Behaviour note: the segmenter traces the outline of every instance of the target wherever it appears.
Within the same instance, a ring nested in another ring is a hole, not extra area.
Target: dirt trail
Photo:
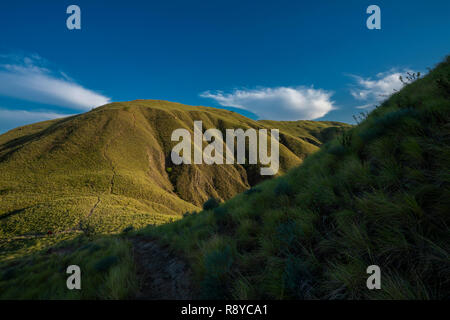
[[[168,248],[159,245],[155,240],[144,237],[134,237],[129,239],[133,245],[133,251],[140,285],[140,289],[135,299],[161,300],[184,300],[193,299],[191,280],[192,279],[191,272],[186,263],[169,252]]]
[[[91,209],[87,217],[85,218],[87,219],[92,216],[92,215],[94,211],[97,207],[99,204],[101,200],[100,196],[98,196],[97,199],[97,201]],[[81,222],[80,223],[81,225]]]

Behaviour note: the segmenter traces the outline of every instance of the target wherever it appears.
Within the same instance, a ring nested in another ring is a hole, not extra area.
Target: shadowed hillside
[[[426,76],[406,86],[387,100],[358,125],[324,146],[301,165],[279,178],[264,182],[227,202],[176,222],[141,232],[170,245],[176,252],[187,257],[194,271],[199,294],[204,298],[267,299],[449,299],[450,293],[450,57]],[[381,268],[381,290],[368,290],[366,268],[375,264]],[[301,130],[286,128],[287,132],[298,135]]]
[[[129,225],[137,227],[160,223],[178,218],[183,212],[197,210],[210,196],[224,201],[262,180],[257,165],[184,165],[176,166],[171,163],[170,153],[176,142],[171,141],[172,130],[185,128],[192,132],[194,120],[202,120],[204,129],[217,128],[222,130],[230,128],[263,128],[275,126],[257,122],[230,111],[204,107],[196,107],[155,100],[137,100],[132,102],[114,103],[97,108],[87,113],[62,119],[43,122],[14,129],[0,136],[0,237],[42,235],[49,231],[53,233],[86,232],[86,233],[120,231]],[[298,136],[286,132],[281,135],[285,145],[280,144],[280,173],[300,163],[308,155],[317,150],[317,146]],[[320,131],[328,127],[321,124],[315,131]],[[309,133],[309,127],[304,130]]]

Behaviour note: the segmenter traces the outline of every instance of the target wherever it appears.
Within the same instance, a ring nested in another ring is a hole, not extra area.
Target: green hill
[[[203,120],[203,128],[265,128],[270,127],[230,111],[205,107],[196,107],[156,100],[138,100],[134,101],[109,104],[80,115],[21,127],[0,135],[0,238],[4,238],[43,235],[49,231],[53,233],[100,232],[118,232],[131,225],[137,228],[152,224],[158,224],[179,218],[185,212],[200,209],[201,204],[211,197],[226,201],[261,180],[256,165],[186,165],[176,166],[171,163],[170,153],[176,142],[171,141],[172,131],[178,128],[185,128],[192,132],[194,120]],[[301,163],[306,156],[317,150],[316,146],[287,132],[282,135],[286,145],[280,144],[280,173]],[[329,128],[320,124],[319,130]],[[339,124],[343,128],[349,125]]]
[[[346,129],[350,128],[350,125],[346,125],[340,122],[330,121],[310,121],[306,120],[288,121],[261,120],[259,122],[269,127],[279,128],[282,132],[301,139],[314,145],[321,146],[322,144],[331,140],[343,133]]]
[[[324,146],[301,165],[280,178],[264,182],[214,209],[205,211],[176,222],[142,232],[168,244],[181,255],[187,258],[194,270],[200,295],[205,298],[267,299],[449,299],[450,293],[450,57],[425,77],[406,86],[376,109],[360,124]],[[377,264],[381,269],[381,290],[368,290],[366,267]],[[291,128],[288,133],[298,135],[302,131]]]
[[[92,262],[112,255],[126,260],[114,271],[114,280],[105,280],[106,275],[95,276],[90,282],[92,290],[83,290],[83,297],[92,297],[102,293],[95,288],[102,284],[109,284],[102,297],[122,297],[127,290],[115,287],[118,272],[128,281],[133,265],[130,261],[129,243],[118,239],[108,238],[96,240],[102,234],[119,232],[128,227],[140,228],[149,225],[156,225],[181,218],[184,212],[199,210],[203,202],[212,197],[225,201],[261,181],[257,165],[173,165],[170,160],[170,153],[175,143],[169,140],[173,129],[184,128],[193,131],[193,120],[202,120],[204,128],[243,128],[277,128],[277,123],[267,124],[252,120],[230,111],[205,107],[196,107],[156,100],[138,100],[129,102],[113,103],[76,116],[33,124],[12,130],[0,136],[0,265],[3,260],[7,268],[0,278],[14,293],[6,291],[6,297],[64,297],[68,292],[53,291],[52,287],[26,293],[21,289],[26,283],[56,277],[55,284],[64,281],[64,275],[57,274],[46,267],[53,256],[62,264],[61,255],[95,269]],[[310,154],[318,150],[317,143],[312,144],[305,138],[282,130],[280,133],[280,174],[299,164]],[[33,261],[34,268],[29,278],[17,278],[17,261]],[[329,127],[318,122],[316,128],[308,123],[307,130],[321,131]],[[12,278],[24,284],[8,286]],[[69,243],[70,249],[54,249]],[[346,128],[350,126],[341,123],[337,125]]]

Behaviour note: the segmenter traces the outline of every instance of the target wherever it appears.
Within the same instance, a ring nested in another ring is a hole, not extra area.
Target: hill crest
[[[197,210],[210,196],[225,201],[262,180],[257,166],[236,165],[173,165],[170,160],[170,153],[175,143],[171,141],[171,134],[175,129],[184,128],[191,131],[194,120],[202,120],[205,129],[210,128],[269,128],[268,124],[250,119],[231,111],[206,107],[189,106],[160,100],[136,100],[128,102],[116,102],[92,110],[86,113],[61,119],[42,122],[14,129],[0,136],[0,191],[2,195],[0,234],[11,235],[44,233],[48,230],[59,231],[91,227],[100,232],[120,231],[129,224],[139,227],[152,223],[158,224],[171,219],[177,219],[183,212]],[[306,156],[317,150],[317,146],[289,133],[280,131],[280,163],[281,173],[301,163]]]

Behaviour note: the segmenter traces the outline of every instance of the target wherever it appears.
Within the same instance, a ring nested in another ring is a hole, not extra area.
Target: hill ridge
[[[194,120],[202,120],[205,128],[218,127],[265,128],[265,125],[228,110],[191,106],[159,100],[139,100],[127,102],[114,102],[75,116],[37,123],[12,130],[0,136],[0,191],[2,198],[0,209],[0,237],[17,236],[23,234],[45,234],[49,231],[55,233],[76,228],[82,225],[82,229],[97,232],[118,232],[130,225],[137,227],[178,219],[183,212],[198,210],[202,203],[211,197],[225,200],[257,183],[260,177],[252,166],[230,165],[221,167],[214,165],[174,166],[170,160],[170,152],[175,143],[171,141],[171,132],[177,128],[185,128],[192,132]],[[282,136],[281,151],[281,173],[300,163],[309,154],[317,150],[315,146],[287,133]]]

